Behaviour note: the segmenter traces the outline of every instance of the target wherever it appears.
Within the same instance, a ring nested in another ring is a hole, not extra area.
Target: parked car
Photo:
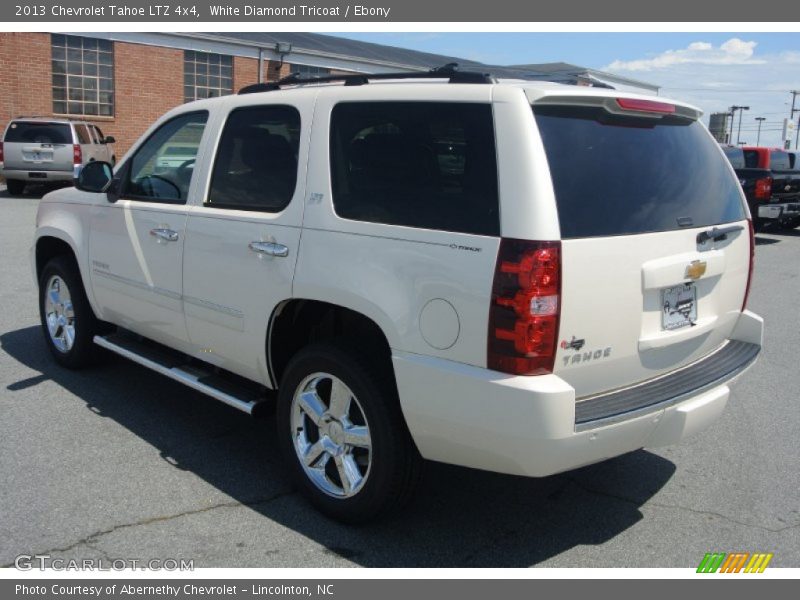
[[[13,195],[22,194],[27,183],[51,184],[74,181],[83,166],[92,161],[104,161],[113,164],[117,161],[113,146],[115,138],[104,135],[97,125],[84,121],[42,117],[20,117],[10,121],[5,130],[0,147],[0,174],[5,178],[9,193]]]
[[[770,222],[789,228],[793,228],[800,224],[800,172],[795,164],[795,156],[792,152],[779,148],[750,147],[744,146],[743,150],[745,157],[746,166],[769,170],[772,180],[771,196],[767,204],[759,203],[758,212],[753,214],[760,226]]]
[[[742,186],[751,215],[755,230],[760,230],[764,224],[764,220],[758,216],[760,207],[768,203],[771,199],[773,182],[771,169],[747,167],[748,164],[758,164],[758,154],[751,151],[747,154],[741,147],[733,146],[724,146],[723,149],[737,176]]]
[[[762,344],[763,320],[746,309],[755,245],[742,190],[718,146],[688,104],[603,89],[536,82],[498,82],[486,75],[444,69],[425,74],[361,75],[248,86],[236,96],[192,102],[168,112],[138,141],[115,169],[100,160],[83,168],[75,188],[52,192],[41,201],[32,251],[44,338],[57,363],[73,369],[92,363],[100,346],[250,414],[265,410],[277,399],[277,446],[298,488],[324,513],[349,523],[368,520],[404,504],[416,486],[423,458],[491,471],[535,477],[566,471],[641,448],[673,444],[713,424],[728,403],[731,382],[755,361]],[[177,165],[157,174],[154,157],[187,137],[199,147],[194,165]],[[456,139],[463,159],[441,160]]]

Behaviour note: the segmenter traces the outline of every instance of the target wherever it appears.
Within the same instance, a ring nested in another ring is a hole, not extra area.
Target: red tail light
[[[625,98],[617,98],[616,101],[621,109],[642,112],[647,112],[665,114],[674,114],[676,109],[674,105],[667,103],[649,100]]]
[[[772,192],[772,177],[758,178],[755,183],[755,188],[754,195],[756,199],[761,200],[769,200],[771,196]]]
[[[749,269],[744,297],[741,310],[745,311],[749,296],[754,268],[755,248],[755,240],[753,223],[750,219],[748,222],[750,250]]]
[[[552,372],[557,346],[560,306],[561,270],[561,242],[537,242],[513,239],[501,239],[494,279],[489,317],[487,365],[490,369],[517,375],[538,375]]]
[[[4,162],[4,157],[3,142],[0,142],[0,162]]]
[[[73,165],[82,165],[82,152],[80,144],[73,144]]]

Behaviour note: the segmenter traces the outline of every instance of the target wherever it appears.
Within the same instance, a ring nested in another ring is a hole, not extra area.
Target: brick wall
[[[89,119],[98,125],[105,134],[116,137],[116,154],[119,159],[151,124],[166,111],[183,102],[183,50],[119,42],[114,42],[115,114],[112,118],[101,117]],[[4,128],[10,119],[19,115],[52,115],[51,58],[51,39],[48,33],[0,33],[0,127]],[[258,60],[254,58],[233,57],[233,93],[246,85],[258,82]],[[264,81],[274,81],[290,74],[291,67],[288,62],[281,65],[278,61],[264,60]]]
[[[115,74],[115,116],[112,122],[99,123],[105,134],[114,136],[117,140],[116,150],[119,159],[151,124],[165,112],[183,102],[183,50],[116,42],[114,46]]]
[[[10,119],[19,115],[52,115],[51,67],[51,56],[50,35],[39,33],[0,33],[0,125],[4,129]]]

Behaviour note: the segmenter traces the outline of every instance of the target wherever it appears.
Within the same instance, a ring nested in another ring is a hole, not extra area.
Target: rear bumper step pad
[[[608,424],[665,408],[677,403],[691,396],[725,383],[753,363],[761,349],[760,345],[739,341],[728,341],[725,345],[710,355],[667,375],[626,388],[577,400],[575,414],[576,430],[583,430]]]

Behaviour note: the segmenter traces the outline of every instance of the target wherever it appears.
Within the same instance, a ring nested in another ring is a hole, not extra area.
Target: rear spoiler
[[[532,103],[537,106],[551,105],[560,106],[591,107],[601,107],[611,114],[636,116],[645,118],[660,119],[669,115],[697,121],[702,115],[702,111],[688,106],[648,98],[632,97],[597,96],[575,95],[547,95],[536,100]]]

